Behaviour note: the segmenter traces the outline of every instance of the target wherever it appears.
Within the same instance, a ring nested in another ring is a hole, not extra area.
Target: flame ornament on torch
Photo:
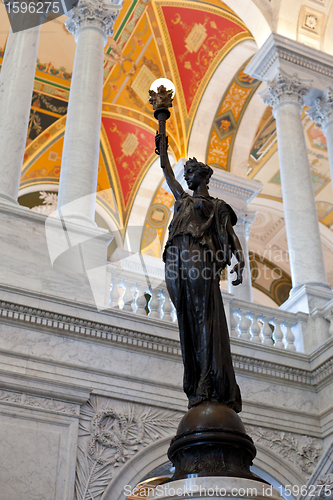
[[[175,93],[175,88],[172,82],[167,79],[159,79],[154,81],[149,91],[149,102],[152,106],[154,111],[154,117],[158,120],[159,128],[158,133],[160,137],[160,143],[159,147],[160,153],[156,149],[155,153],[160,154],[161,164],[161,167],[165,169],[166,163],[167,148],[166,123],[170,116],[169,108],[172,107],[173,97]]]

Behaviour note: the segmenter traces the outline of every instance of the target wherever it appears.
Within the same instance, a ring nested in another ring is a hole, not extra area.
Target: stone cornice
[[[63,415],[74,416],[79,416],[79,405],[58,400],[47,397],[42,397],[22,392],[17,392],[0,389],[0,403],[4,403],[12,406],[36,410]]]
[[[181,354],[179,341],[178,341],[114,326],[103,323],[95,322],[72,316],[60,314],[43,310],[2,301],[0,304],[0,316],[13,321],[30,325],[37,325],[50,331],[63,334],[65,333],[77,335],[92,339],[98,339],[116,344],[136,347],[168,354],[180,356]]]
[[[109,324],[90,321],[78,317],[54,313],[46,310],[23,306],[10,302],[0,301],[0,316],[5,320],[21,326],[38,327],[50,333],[65,334],[94,341],[100,341],[107,344],[136,350],[145,351],[150,355],[154,354],[181,359],[180,341],[115,326]],[[329,382],[333,377],[333,359],[325,360],[314,371],[287,366],[283,364],[234,353],[233,360],[236,372],[246,374],[262,376],[266,378],[280,379],[294,384],[310,386],[315,390],[317,385]],[[246,342],[232,338],[230,343],[244,347]],[[252,345],[249,341],[245,347],[259,347],[262,352],[266,350],[265,346]],[[278,354],[293,356],[290,352],[276,350]],[[271,355],[275,348],[268,348]],[[311,360],[308,356],[302,355],[302,357]],[[158,320],[161,325],[166,322]],[[299,354],[295,353],[295,357],[299,358]],[[146,323],[150,323],[148,317]]]
[[[324,90],[326,86],[332,84],[333,78],[333,57],[330,55],[307,46],[301,43],[276,34],[271,34],[264,44],[248,65],[244,71],[251,76],[263,81],[269,81],[273,79],[276,73],[277,69],[285,71],[292,74],[297,73],[300,78],[309,78],[313,80],[313,87],[319,90]]]
[[[214,168],[214,173],[210,181],[209,188],[210,186],[211,191],[221,191],[221,197],[223,198],[224,193],[227,193],[234,197],[242,198],[246,204],[250,203],[260,192],[262,190],[263,186],[261,182],[250,179],[245,179],[220,169]],[[213,195],[218,194],[217,192],[211,194]]]
[[[251,200],[253,196],[253,192],[249,190],[230,184],[220,181],[216,179],[212,178],[210,181],[209,187],[210,187],[230,192],[232,194],[242,198],[249,199]]]

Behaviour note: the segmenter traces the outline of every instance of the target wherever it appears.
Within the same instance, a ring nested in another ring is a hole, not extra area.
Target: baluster
[[[168,293],[164,288],[160,293],[163,298],[164,298],[164,301],[162,305],[163,311],[163,319],[167,321],[173,321],[172,315],[171,314],[173,306],[170,300]]]
[[[236,321],[234,314],[237,312],[235,311],[230,310],[230,336],[233,337],[237,337],[236,326],[237,328],[238,321]]]
[[[169,300],[172,307],[171,312],[172,322],[177,322],[177,312],[175,307],[172,301],[169,296]]]
[[[236,324],[235,329],[235,337],[238,337],[240,332],[239,330],[239,326],[241,322],[241,316],[240,309],[238,309],[233,312],[233,316],[235,319]]]
[[[269,323],[270,319],[267,316],[261,315],[259,319],[263,324],[263,326],[261,330],[262,339],[262,343],[265,345],[270,346],[274,345],[274,343],[272,337],[272,330]]]
[[[161,295],[164,299],[162,306],[163,314],[163,319],[166,321],[173,321],[173,319],[171,315],[172,310],[172,306],[170,298],[168,292],[167,292],[164,287],[160,292]]]
[[[281,331],[280,320],[276,319],[274,319],[273,318],[272,323],[274,326],[273,338],[275,343],[274,346],[277,348],[281,349],[285,349],[285,346],[283,342],[283,332]]]
[[[131,286],[128,281],[124,282],[124,280],[123,280],[120,288],[124,288],[125,290],[122,296],[123,307],[122,308],[123,311],[131,312],[132,314],[133,310],[132,304],[133,300],[133,295],[131,290]]]
[[[147,285],[137,285],[137,293],[135,301],[137,307],[136,312],[136,314],[144,316],[148,315],[147,314],[147,308],[146,310],[147,304],[147,299],[145,294],[147,289]]]
[[[122,309],[123,309],[124,305],[124,300],[123,300],[126,290],[126,289],[125,285],[123,281],[122,281],[118,284],[117,288],[119,293],[119,308]]]
[[[119,292],[117,284],[117,280],[115,277],[110,284],[110,296],[109,307],[112,308],[119,308]]]
[[[251,312],[250,311],[249,316],[251,320],[251,325],[250,329],[251,335],[251,341],[255,343],[261,343],[261,339],[259,335],[261,330],[259,325],[258,323],[258,319],[259,315],[257,313]]]
[[[164,311],[163,306],[165,302],[165,297],[163,293],[163,290],[160,290],[157,294],[157,299],[159,303],[158,314],[159,312],[159,318],[162,319],[164,318]]]
[[[154,290],[150,289],[149,294],[150,292],[151,298],[151,299],[149,302],[149,317],[152,318],[156,318],[160,319],[159,308],[159,302],[157,298],[157,293],[158,293],[156,289]]]
[[[293,334],[291,329],[294,324],[293,322],[288,321],[284,321],[283,324],[286,328],[284,339],[287,345],[286,344],[286,349],[295,352],[296,350],[296,348],[294,344],[295,338]]]
[[[238,311],[238,315],[240,316],[240,320],[237,325],[238,337],[244,340],[250,340],[251,336],[249,332],[249,328],[251,324],[251,322],[248,318],[246,313],[240,309]]]

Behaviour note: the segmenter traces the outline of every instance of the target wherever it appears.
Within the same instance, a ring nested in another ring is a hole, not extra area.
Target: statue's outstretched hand
[[[233,282],[232,280],[232,285],[236,286],[242,283],[243,279],[243,273],[245,265],[245,263],[243,262],[238,262],[233,268],[230,272],[230,274],[237,273],[237,277]]]
[[[155,153],[158,155],[160,155],[160,149],[161,135],[160,135],[157,130],[155,137]],[[169,146],[168,141],[168,136],[165,137],[166,143],[166,150],[167,150]]]

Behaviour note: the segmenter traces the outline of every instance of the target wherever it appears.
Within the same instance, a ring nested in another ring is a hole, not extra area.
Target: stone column
[[[331,87],[327,87],[320,98],[316,98],[314,103],[307,113],[312,120],[318,125],[322,128],[324,134],[327,140],[327,147],[329,158],[331,174],[332,184],[333,182],[333,91]]]
[[[301,117],[303,98],[309,91],[309,81],[299,79],[297,75],[290,77],[285,73],[279,72],[275,79],[268,83],[268,87],[261,95],[264,102],[273,107],[273,113],[276,120],[281,182],[283,200],[293,288],[292,294],[301,285],[308,284],[317,287],[329,288],[327,284],[313,185]]]
[[[255,219],[256,212],[242,209],[238,211],[236,210],[238,220],[237,224],[234,228],[242,247],[245,260],[245,265],[242,284],[236,287],[232,285],[232,281],[237,278],[235,274],[230,274],[230,271],[237,262],[236,258],[233,257],[231,266],[228,269],[228,292],[234,294],[237,299],[253,302],[252,284],[249,255],[248,246],[247,242],[248,242],[251,226]]]
[[[8,203],[17,203],[23,160],[26,143],[35,73],[40,27],[46,16],[45,14],[30,13],[20,13],[12,14],[12,25],[14,29],[10,28],[0,75],[0,180],[0,200]],[[7,8],[11,8],[11,2],[7,2]],[[27,25],[34,26],[27,29]]]
[[[123,3],[113,3],[109,5],[100,0],[91,1],[87,0],[80,0],[77,6],[73,8],[72,17],[65,23],[69,32],[75,35],[77,46],[74,64],[68,109],[59,188],[58,209],[60,215],[78,222],[94,225],[94,221],[99,155],[102,103],[104,47],[107,41],[107,36],[112,36],[114,23]]]

